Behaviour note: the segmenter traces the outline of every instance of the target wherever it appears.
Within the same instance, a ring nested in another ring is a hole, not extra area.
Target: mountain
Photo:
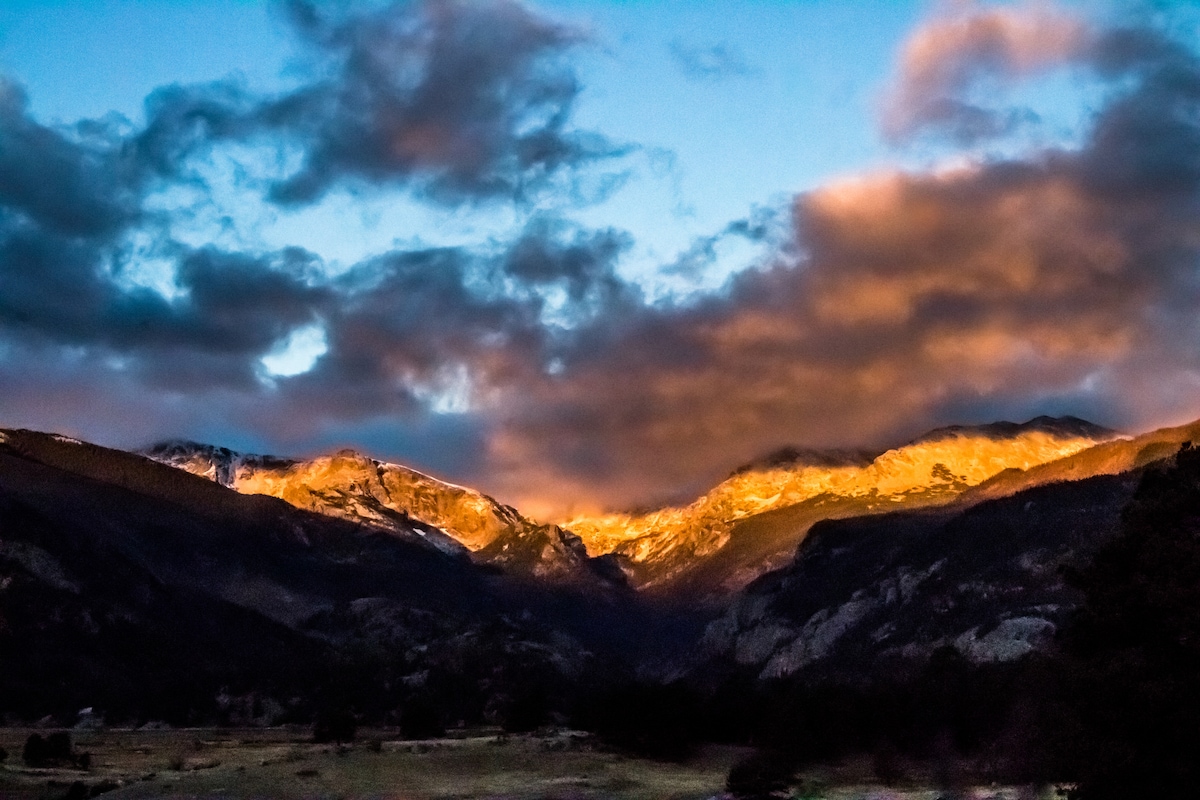
[[[0,709],[26,719],[98,705],[124,720],[167,715],[173,722],[303,720],[331,701],[395,723],[412,703],[436,706],[452,719],[498,721],[526,702],[544,711],[569,708],[589,687],[615,676],[676,675],[709,686],[731,672],[754,679],[872,679],[913,670],[947,647],[978,664],[1009,661],[1046,647],[1080,603],[1078,593],[1063,581],[1062,568],[1082,565],[1112,537],[1142,472],[1200,434],[1200,422],[1127,439],[1078,420],[1038,418],[1027,423],[945,428],[882,454],[786,450],[746,466],[691,506],[628,518],[639,524],[657,518],[659,528],[613,541],[643,547],[650,557],[630,560],[645,591],[637,596],[592,570],[615,560],[588,556],[593,541],[556,526],[538,525],[483,494],[350,452],[293,462],[182,442],[154,448],[157,460],[47,434],[0,429],[0,650]]]
[[[1033,488],[966,508],[907,511],[816,523],[790,564],[751,583],[706,631],[702,648],[712,660],[732,662],[764,679],[804,674],[876,677],[925,662],[936,649],[950,645],[974,662],[1011,661],[1048,644],[1079,603],[1079,594],[1064,583],[1060,566],[1082,563],[1119,529],[1120,512],[1137,486],[1137,472]]]
[[[435,702],[452,719],[502,719],[509,701],[532,682],[551,704],[557,687],[571,683],[606,643],[597,630],[636,650],[637,609],[617,595],[542,588],[433,545],[423,533],[394,523],[389,529],[307,511],[275,498],[242,493],[137,455],[30,431],[0,430],[0,670],[0,711],[30,720],[51,712],[69,720],[77,709],[93,705],[113,718],[131,721],[165,717],[175,724],[260,719],[311,719],[312,710],[332,701],[394,722],[409,702]]]
[[[940,506],[1005,471],[1026,470],[1116,438],[1115,432],[1073,417],[1039,417],[1022,424],[1003,422],[973,427],[957,426],[937,429],[905,445],[883,452],[785,448],[744,466],[692,504],[644,513],[576,517],[556,525],[543,525],[475,490],[441,481],[410,468],[346,451],[305,461],[246,454],[193,442],[166,442],[146,450],[145,455],[246,493],[274,496],[305,509],[400,531],[415,531],[446,552],[469,551],[476,560],[542,580],[623,585],[628,579],[638,588],[662,596],[719,598],[740,589],[759,575],[785,565],[811,525],[819,520],[871,514],[900,507]]]
[[[763,573],[786,564],[811,526],[820,520],[875,514],[894,509],[944,505],[1002,472],[1034,468],[1117,438],[1115,432],[1073,417],[1039,417],[1022,424],[1003,422],[975,427],[957,426],[937,429],[909,443],[877,455],[851,451],[784,450],[738,469],[726,480],[688,506],[667,508],[644,514],[614,514],[576,517],[561,524],[579,535],[591,554],[617,554],[628,561],[635,586],[660,594],[711,595],[736,591]]]
[[[1113,475],[1132,470],[1173,455],[1183,443],[1200,441],[1200,420],[1182,426],[1166,427],[1136,436],[1113,439],[1062,458],[1047,462],[1022,470],[1005,470],[964,493],[956,502],[967,505],[988,499],[1007,496],[1026,488],[1054,482],[1083,479],[1099,475]]]
[[[442,481],[404,466],[375,460],[350,450],[305,461],[244,454],[224,448],[187,441],[163,442],[142,452],[150,458],[206,478],[244,494],[275,496],[299,508],[358,522],[406,536],[414,532],[446,553],[471,554],[476,560],[545,582],[590,584],[617,589],[625,585],[625,577],[613,557],[591,557],[577,537],[557,526],[534,523],[513,509],[477,491]]]
[[[1064,568],[1080,568],[1121,529],[1123,513],[1146,469],[1171,464],[1183,444],[1200,440],[1200,421],[1101,444],[1030,468],[1000,472],[939,507],[816,523],[788,565],[751,582],[707,629],[703,638],[704,665],[733,664],[764,679],[800,674],[811,677],[885,674],[924,662],[937,648],[952,647],[973,663],[1012,661],[1047,646],[1078,608],[1083,596],[1064,581]]]

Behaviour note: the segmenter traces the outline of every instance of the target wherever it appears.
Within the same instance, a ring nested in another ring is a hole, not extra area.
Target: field
[[[148,798],[261,798],[267,800],[294,798],[434,800],[700,800],[721,794],[729,767],[746,751],[735,748],[708,747],[688,762],[678,764],[636,759],[599,748],[586,736],[568,733],[539,736],[504,736],[489,732],[424,742],[399,741],[390,731],[361,731],[355,742],[345,747],[311,743],[305,730],[276,729],[113,730],[73,733],[76,749],[92,754],[91,770],[25,767],[20,754],[29,730],[0,728],[0,743],[10,754],[0,769],[0,800],[48,800],[66,797],[76,781],[75,796],[84,797],[102,790],[105,800]],[[932,800],[942,793],[921,789],[892,790],[861,784],[850,776],[825,775],[822,780],[811,777],[797,796],[850,800]],[[960,797],[1024,800],[1039,794],[1004,787],[965,791]]]

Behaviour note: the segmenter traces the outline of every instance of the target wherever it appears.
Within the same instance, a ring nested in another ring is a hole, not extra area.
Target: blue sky
[[[0,7],[0,397],[0,426],[37,427],[128,448],[179,435],[247,449],[300,455],[348,445],[486,489],[539,514],[687,498],[749,459],[783,445],[886,447],[938,425],[1072,413],[1130,431],[1200,417],[1200,252],[1191,222],[1200,212],[1200,39],[1193,4],[1156,2],[600,2],[596,0],[243,1],[11,0]]]

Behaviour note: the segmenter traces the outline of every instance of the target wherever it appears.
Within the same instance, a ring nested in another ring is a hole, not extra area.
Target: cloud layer
[[[530,210],[513,238],[461,247],[396,249],[336,272],[302,248],[248,252],[181,244],[146,200],[152,192],[196,179],[190,167],[229,146],[279,148],[290,167],[262,188],[263,202],[289,206],[314,202],[334,189],[403,187],[436,204],[470,208],[569,185],[582,170],[605,162],[622,149],[573,127],[569,115],[579,88],[568,57],[583,37],[515,2],[432,0],[328,14],[302,2],[286,8],[313,58],[310,80],[283,96],[260,97],[232,84],[163,88],[149,99],[147,124],[133,131],[103,121],[51,129],[31,118],[19,86],[0,84],[0,421],[68,431],[124,445],[183,434],[290,452],[347,443],[447,470],[540,514],[587,506],[639,504],[696,491],[740,462],[785,445],[881,445],[940,424],[1068,412],[1134,428],[1200,414],[1200,279],[1200,60],[1192,49],[1151,25],[1105,26],[1046,8],[969,9],[919,28],[902,54],[884,128],[899,138],[934,133],[964,142],[1001,134],[1020,111],[978,104],[978,88],[1069,67],[1110,88],[1081,144],[921,172],[879,171],[794,197],[775,257],[740,272],[718,291],[651,303],[620,272],[631,237]],[[323,329],[328,350],[302,375],[269,375],[260,360],[298,329]],[[683,273],[707,262],[724,235],[765,241],[776,234],[766,213],[696,241],[665,273]],[[163,293],[131,281],[130,233],[151,237],[153,256],[172,264],[174,292]]]

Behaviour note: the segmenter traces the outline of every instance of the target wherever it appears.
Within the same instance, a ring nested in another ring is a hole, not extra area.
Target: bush
[[[27,739],[24,746],[22,757],[25,764],[31,767],[40,767],[45,763],[46,757],[45,753],[46,749],[46,745],[44,739],[38,734],[31,734]]]
[[[770,800],[774,798],[785,798],[789,796],[789,786],[793,778],[793,770],[787,760],[778,754],[766,752],[756,752],[734,764],[727,777],[726,788],[729,793],[738,800]]]
[[[546,722],[549,716],[548,702],[544,692],[535,687],[526,687],[509,698],[502,706],[500,717],[502,729],[507,733],[527,733],[533,731]]]
[[[73,748],[70,736],[67,732],[56,732],[48,736],[46,740],[47,757],[51,759],[73,760]]]
[[[442,737],[446,731],[437,708],[432,699],[426,696],[420,695],[409,700],[404,706],[401,714],[400,725],[401,735],[406,739],[424,739]]]
[[[331,709],[319,713],[314,721],[313,734],[313,740],[317,743],[333,743],[340,744],[353,741],[357,730],[357,725],[354,717],[349,711],[342,709]]]
[[[684,684],[629,683],[610,688],[593,697],[577,718],[578,725],[597,734],[605,743],[639,756],[668,761],[681,761],[693,755],[698,744],[701,698]]]
[[[23,760],[26,765],[33,767],[40,767],[55,763],[66,762],[75,763],[75,757],[69,733],[59,732],[44,738],[38,734],[32,734],[27,738],[23,751]]]

